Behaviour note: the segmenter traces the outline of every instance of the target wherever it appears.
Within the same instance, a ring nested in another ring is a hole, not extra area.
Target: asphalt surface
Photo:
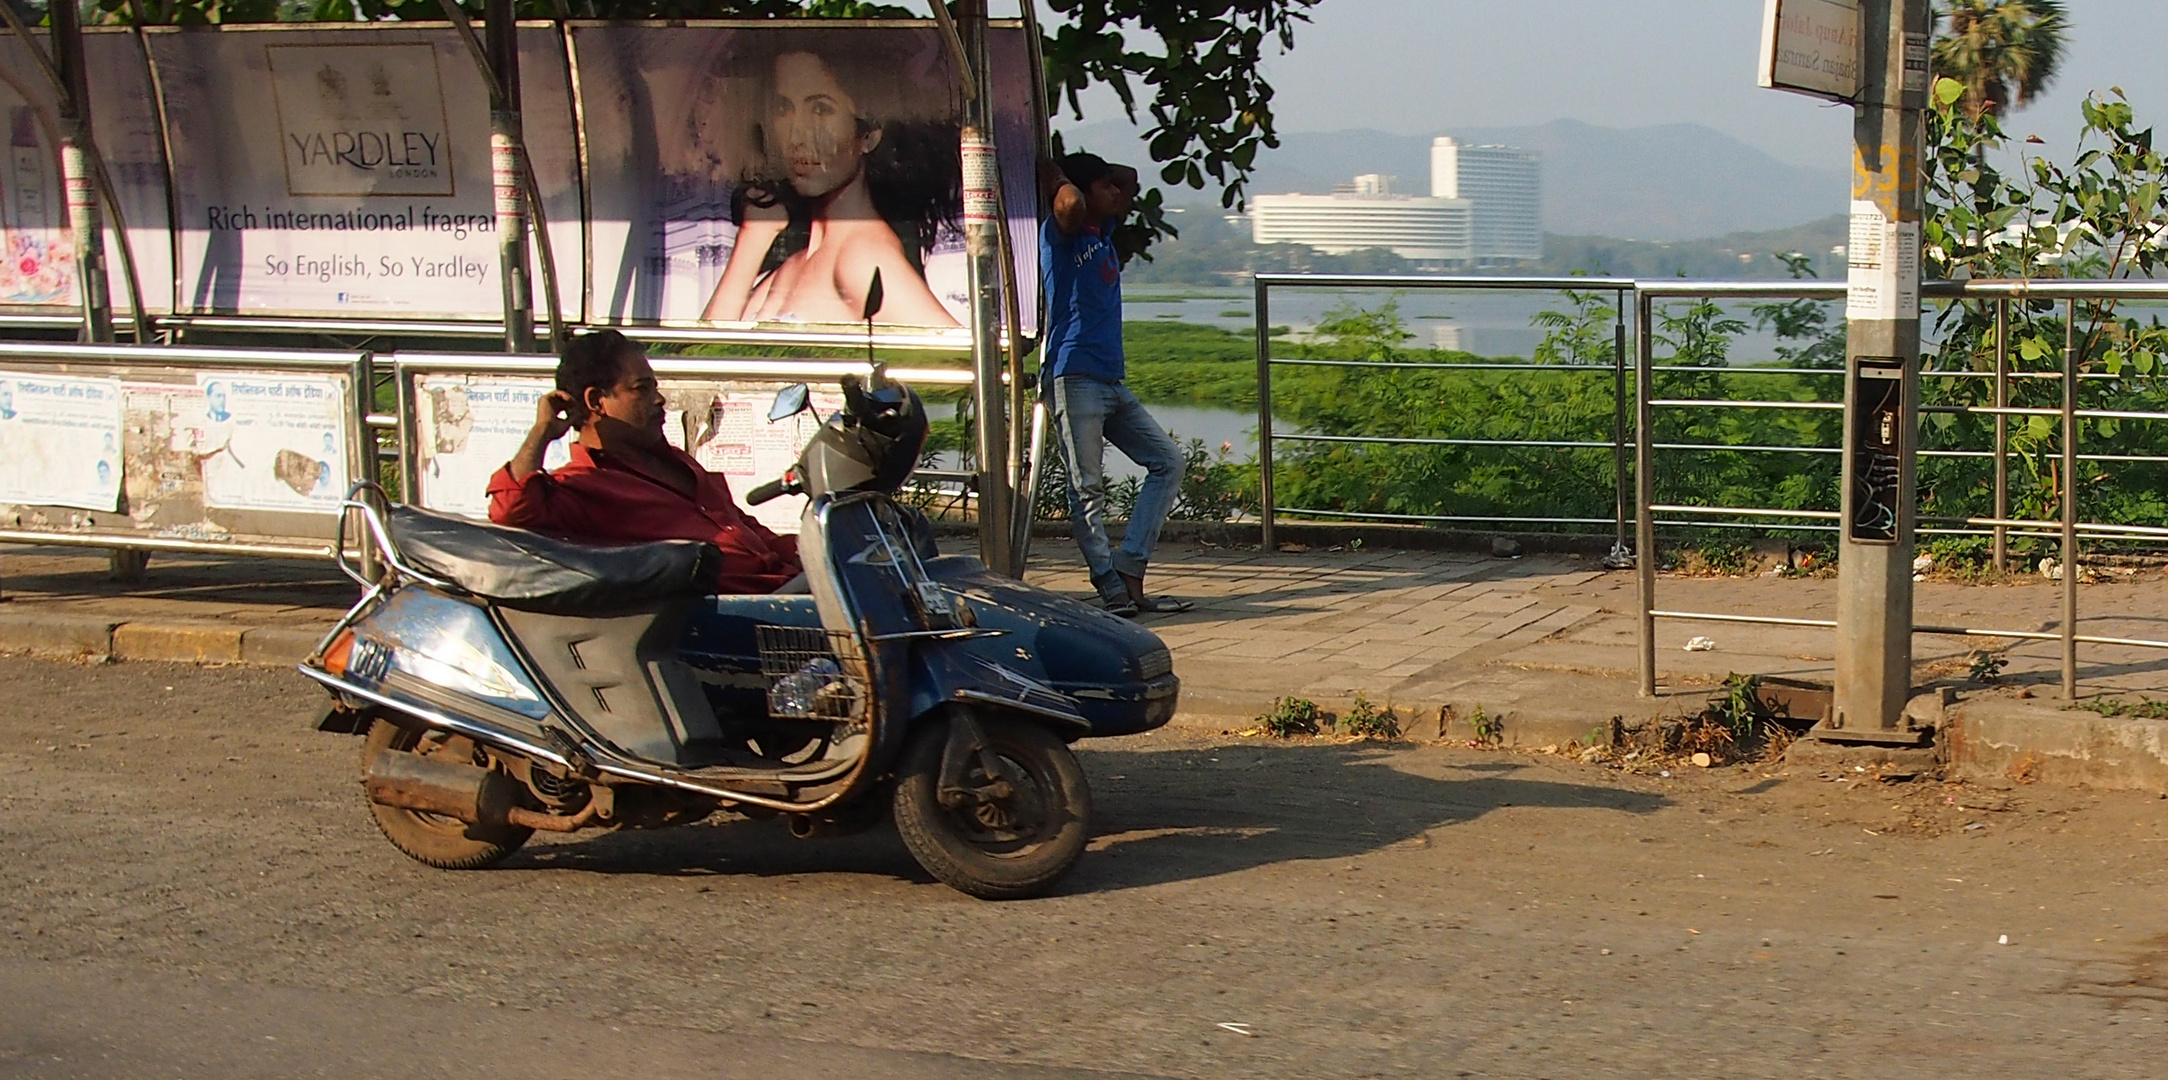
[[[1858,776],[1747,768],[1636,775],[1533,754],[1164,734],[1086,746],[1099,838],[1060,896],[1010,905],[975,902],[930,881],[887,831],[839,841],[793,842],[778,823],[730,819],[688,829],[539,841],[498,870],[448,874],[410,863],[374,833],[355,784],[355,741],[308,730],[318,692],[278,670],[0,660],[0,1076],[658,1076],[1825,1077],[2156,1076],[2168,1035],[2168,800],[2017,786],[1882,785]]]

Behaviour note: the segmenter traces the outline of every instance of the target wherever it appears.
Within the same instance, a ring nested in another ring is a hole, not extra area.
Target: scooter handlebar
[[[745,498],[748,505],[759,505],[778,497],[785,492],[787,481],[783,479],[777,479],[760,485],[750,490]]]

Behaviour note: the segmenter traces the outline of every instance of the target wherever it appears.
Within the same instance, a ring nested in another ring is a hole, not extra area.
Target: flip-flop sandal
[[[1170,614],[1191,611],[1195,606],[1193,602],[1167,596],[1151,597],[1147,596],[1139,600],[1134,606],[1141,613]]]
[[[1103,601],[1104,609],[1109,613],[1122,618],[1133,619],[1138,615],[1140,610],[1138,604],[1132,601],[1125,599]]]

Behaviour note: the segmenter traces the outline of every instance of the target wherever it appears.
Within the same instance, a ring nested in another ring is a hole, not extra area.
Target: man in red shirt
[[[714,588],[717,593],[769,594],[801,573],[795,537],[776,534],[738,508],[723,476],[703,468],[691,455],[669,444],[664,435],[665,402],[644,349],[613,329],[580,336],[567,347],[557,370],[556,389],[538,404],[536,421],[516,455],[489,480],[490,520],[576,542],[618,544],[674,539],[707,540],[721,549],[724,557]],[[541,467],[546,448],[574,428],[579,434],[567,465],[551,473]]]

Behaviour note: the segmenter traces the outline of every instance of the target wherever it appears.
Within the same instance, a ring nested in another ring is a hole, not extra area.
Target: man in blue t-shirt
[[[1102,602],[1111,611],[1131,617],[1140,612],[1180,612],[1193,606],[1186,601],[1146,595],[1142,583],[1162,525],[1176,498],[1183,459],[1180,450],[1125,384],[1120,277],[1122,259],[1113,242],[1115,229],[1128,215],[1139,187],[1135,171],[1083,152],[1041,165],[1041,182],[1050,192],[1053,212],[1040,231],[1040,255],[1047,310],[1040,379],[1068,465],[1071,514],[1075,536]],[[1112,550],[1105,529],[1107,494],[1103,457],[1109,442],[1147,472],[1120,548]]]

